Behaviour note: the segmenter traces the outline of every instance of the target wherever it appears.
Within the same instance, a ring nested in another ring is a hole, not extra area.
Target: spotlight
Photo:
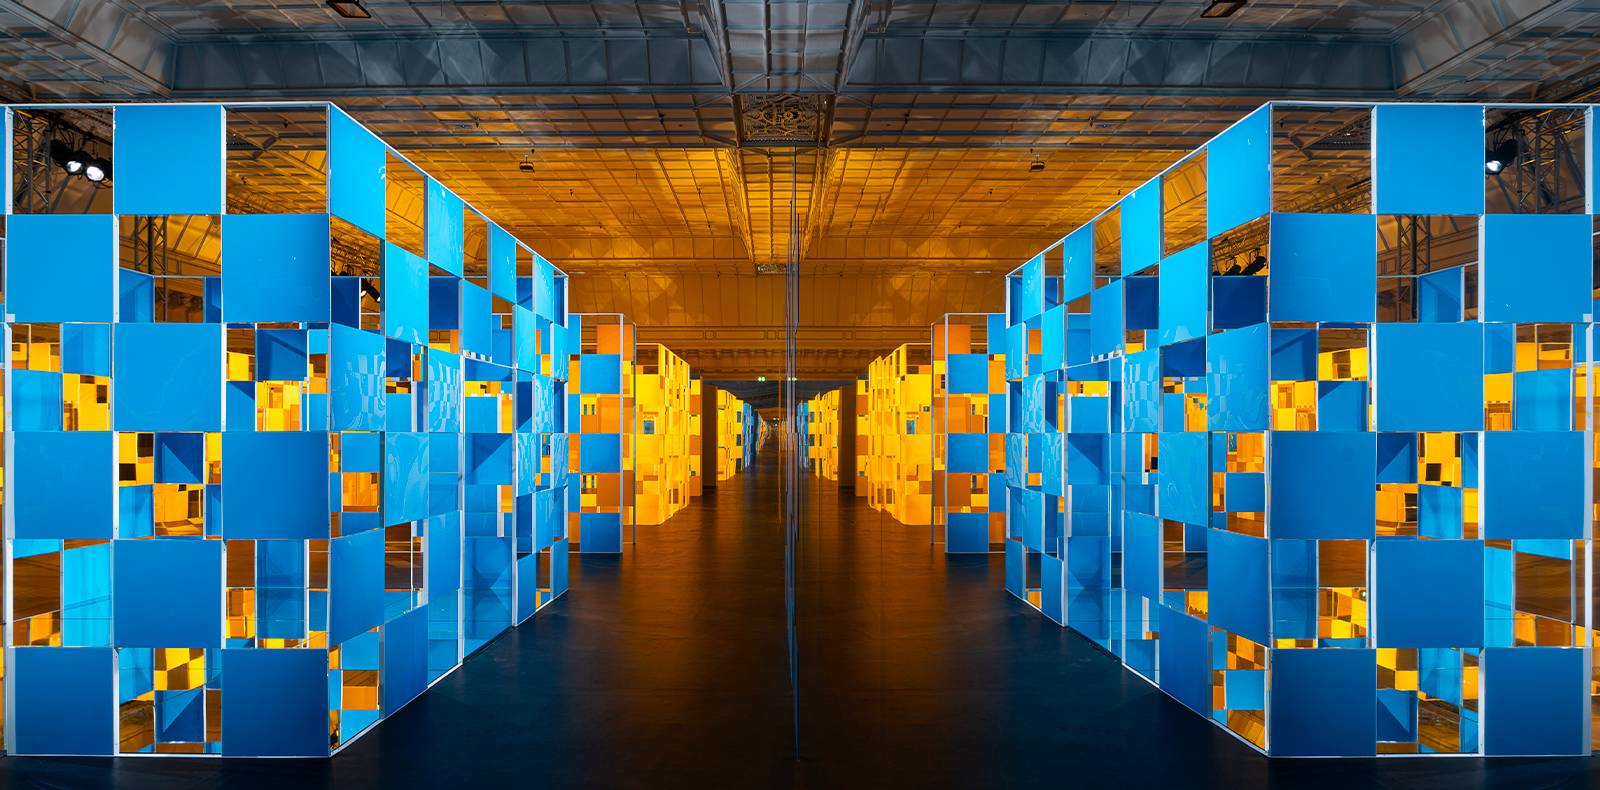
[[[111,162],[101,158],[96,158],[86,161],[83,168],[83,174],[85,178],[94,183],[101,183],[111,178]]]
[[[1029,172],[1035,173],[1044,171],[1046,167],[1045,163],[1040,159],[1035,159],[1029,166]]]
[[[1242,9],[1246,4],[1246,0],[1214,0],[1199,14],[1203,18],[1224,18],[1232,16]]]
[[[1514,163],[1520,152],[1520,146],[1515,138],[1507,138],[1486,151],[1486,173],[1492,175],[1498,175],[1509,165]]]
[[[363,6],[359,0],[327,0],[327,5],[341,17],[353,19],[371,19],[371,13]]]
[[[381,293],[378,287],[371,279],[363,278],[360,284],[360,289],[361,293],[376,302],[381,302]]]
[[[1268,261],[1264,256],[1257,254],[1246,267],[1242,271],[1242,275],[1255,275],[1267,267]]]
[[[76,175],[83,171],[85,157],[83,152],[73,149],[67,144],[59,140],[51,140],[49,148],[49,155],[53,163],[61,167],[69,174]]]

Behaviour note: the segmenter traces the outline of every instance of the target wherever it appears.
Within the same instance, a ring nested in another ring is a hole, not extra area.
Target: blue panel
[[[1513,406],[1514,430],[1519,431],[1570,431],[1572,427],[1573,410],[1572,406],[1573,376],[1571,369],[1548,369],[1544,370],[1519,371],[1513,374]]]
[[[1067,236],[1062,243],[1062,249],[1064,260],[1063,301],[1069,303],[1093,290],[1094,270],[1093,250],[1094,241],[1092,225],[1085,225]]]
[[[1588,668],[1583,648],[1528,647],[1492,648],[1484,649],[1482,659],[1484,753],[1491,755],[1588,755],[1590,750],[1584,727],[1588,711]]]
[[[427,586],[430,602],[455,597],[453,592],[461,587],[461,556],[462,547],[461,518],[458,511],[430,518],[426,526]]]
[[[339,436],[340,464],[339,471],[346,472],[377,473],[383,471],[382,458],[381,433],[347,433]]]
[[[8,674],[14,676],[14,717],[5,722],[17,752],[27,754],[62,755],[110,755],[116,751],[116,699],[113,683],[117,675],[113,650],[105,648],[17,647],[14,651],[14,665],[8,668]]]
[[[428,623],[426,608],[418,608],[389,622],[384,626],[382,644],[382,673],[380,686],[382,693],[382,715],[388,716],[426,689],[428,678],[426,657],[427,653]]]
[[[1366,431],[1369,413],[1368,394],[1368,383],[1364,381],[1318,381],[1317,428],[1323,432],[1349,432]]]
[[[1183,704],[1204,716],[1210,716],[1211,694],[1208,628],[1203,621],[1163,606],[1157,609],[1160,618],[1159,663],[1160,688]]]
[[[328,434],[320,432],[245,432],[229,431],[222,434],[222,459],[225,472],[222,485],[224,536],[229,539],[267,539],[271,538],[326,539],[329,535],[329,517]]]
[[[451,274],[461,276],[463,272],[464,248],[464,204],[460,198],[429,176],[426,180],[426,237],[425,252],[429,262]]]
[[[1377,106],[1373,122],[1375,209],[1376,214],[1469,215],[1484,213],[1485,206],[1485,143],[1484,111],[1482,106],[1414,105]]]
[[[1130,595],[1141,596],[1153,602],[1159,599],[1161,588],[1161,573],[1162,551],[1159,521],[1154,517],[1137,513],[1125,513],[1124,518],[1124,545],[1123,554],[1125,587]]]
[[[622,471],[621,438],[619,434],[581,434],[579,438],[579,449],[580,471],[584,473],[613,473]]]
[[[154,278],[150,275],[129,269],[119,269],[117,273],[117,283],[119,294],[119,308],[118,320],[122,322],[146,322],[154,320]]]
[[[516,260],[518,249],[515,239],[507,232],[493,223],[488,224],[488,253],[489,289],[492,294],[508,301],[516,301]]]
[[[1262,512],[1266,510],[1265,495],[1265,477],[1262,473],[1226,472],[1224,478],[1224,500],[1228,512],[1243,513]]]
[[[6,492],[14,507],[14,537],[22,539],[78,538],[83,539],[111,539],[117,500],[114,434],[107,432],[13,432],[11,436],[14,463],[12,467],[14,489]]]
[[[224,318],[231,323],[282,322],[329,322],[331,315],[330,228],[327,214],[247,215],[223,215],[221,222],[221,259]]]
[[[1091,308],[1089,353],[1092,358],[1114,354],[1121,350],[1124,340],[1124,319],[1123,306],[1124,283],[1119,280],[1096,289],[1091,295]]]
[[[987,553],[989,549],[988,529],[989,525],[989,513],[951,513],[947,515],[946,542],[946,553]]]
[[[1044,293],[1044,266],[1042,256],[1036,256],[1020,268],[1020,278],[1010,311],[1015,322],[1021,322],[1039,316],[1046,307]]]
[[[342,431],[380,431],[386,429],[385,368],[386,343],[383,336],[334,323],[330,328],[329,385],[331,401],[330,429]]]
[[[1374,542],[1374,635],[1377,647],[1478,647],[1484,643],[1484,545],[1481,541],[1393,538]],[[1441,589],[1450,591],[1449,595],[1440,595]]]
[[[21,214],[6,216],[5,309],[15,323],[110,322],[115,319],[119,297],[117,282],[118,218],[112,215],[47,215]]]
[[[115,107],[113,129],[113,213],[124,215],[218,215],[224,211],[224,117],[221,105],[126,105]]]
[[[384,612],[384,531],[369,530],[355,534],[329,540],[329,610],[328,639],[331,644],[342,643],[382,623]]]
[[[1208,524],[1210,510],[1207,441],[1208,433],[1163,433],[1159,435],[1158,450],[1160,461],[1160,516],[1165,519],[1180,521],[1191,524]]]
[[[155,737],[158,742],[205,742],[204,689],[193,689],[179,691],[164,690],[155,692]]]
[[[1483,217],[1483,258],[1481,266],[1481,321],[1511,323],[1558,322],[1582,322],[1593,310],[1591,297],[1594,247],[1594,218],[1584,214],[1490,214]]]
[[[328,659],[326,650],[298,649],[227,649],[222,652],[222,729],[225,754],[232,756],[322,756],[328,754]]]
[[[1123,367],[1122,430],[1131,433],[1156,432],[1160,430],[1159,409],[1161,386],[1159,349],[1150,349],[1127,356]]]
[[[66,324],[61,327],[60,363],[62,373],[92,375],[111,375],[111,341],[112,333],[111,326],[99,324]]]
[[[515,338],[515,366],[520,370],[537,373],[542,367],[537,339],[540,329],[539,324],[541,320],[536,317],[533,312],[519,305],[513,308],[513,315]]]
[[[384,523],[388,525],[420,520],[428,514],[428,486],[430,479],[429,434],[392,432],[384,435]],[[450,441],[455,437],[445,437],[443,441]]]
[[[555,543],[551,550],[550,566],[551,570],[551,596],[559,597],[568,590],[568,571],[570,544],[564,540]]]
[[[11,429],[15,431],[58,431],[62,430],[63,412],[62,374],[56,372],[25,370],[18,369],[12,372],[11,410],[12,414]]]
[[[1046,554],[1040,556],[1040,612],[1058,625],[1064,625],[1063,608],[1065,601],[1063,597],[1063,563],[1058,557]]]
[[[1159,297],[1159,321],[1158,344],[1165,345],[1193,338],[1204,337],[1207,331],[1210,257],[1208,244],[1198,244],[1168,257],[1162,262],[1158,277]]]
[[[1380,431],[1477,431],[1483,428],[1482,334],[1478,323],[1454,324],[1380,324],[1375,327],[1374,380],[1376,403],[1376,429]]]
[[[1019,598],[1026,599],[1024,584],[1026,554],[1024,546],[1016,540],[1006,540],[1005,545],[1005,587],[1008,592]]]
[[[220,431],[222,427],[222,388],[223,328],[219,324],[123,324],[116,326],[114,426],[118,431]]]
[[[1361,756],[1374,754],[1376,737],[1375,722],[1376,655],[1374,649],[1301,649],[1272,651],[1271,665],[1272,681],[1268,719],[1272,725],[1269,740],[1273,756]]]
[[[387,149],[379,138],[337,108],[329,108],[329,123],[328,190],[330,212],[378,238],[385,238]],[[386,289],[392,286],[386,281]]]
[[[157,433],[154,438],[154,449],[155,483],[204,484],[207,476],[204,453],[205,435],[197,433]]]
[[[463,415],[463,379],[461,359],[458,355],[435,349],[427,349],[428,380],[426,384],[427,416],[428,431],[458,434],[461,430]]]
[[[1262,107],[1240,121],[1206,145],[1207,192],[1206,199],[1208,237],[1213,237],[1267,213],[1271,207],[1271,144],[1270,107]]]
[[[1313,214],[1272,214],[1270,226],[1270,311],[1274,321],[1374,322],[1376,314],[1377,228],[1375,215]]]
[[[621,357],[616,354],[581,354],[579,358],[579,385],[583,394],[616,394],[621,392]]]
[[[620,515],[615,513],[581,513],[580,518],[580,546],[583,553],[621,553],[622,527]]]
[[[1270,534],[1275,538],[1336,539],[1371,539],[1375,536],[1376,434],[1360,432],[1334,433],[1285,431],[1270,433]]]
[[[467,435],[467,457],[466,482],[471,485],[510,485],[514,483],[513,467],[515,446],[511,434],[474,433]],[[620,440],[614,433],[610,438]],[[620,444],[617,454],[620,460]]]
[[[114,624],[116,644],[121,647],[222,647],[222,545],[220,541],[177,538],[114,541]]]
[[[1268,542],[1263,538],[1212,529],[1207,538],[1209,607],[1208,620],[1210,624],[1262,644],[1270,643],[1269,627],[1268,562]]]
[[[1425,323],[1451,323],[1461,321],[1463,316],[1464,267],[1456,267],[1419,276],[1416,281],[1416,296],[1418,320]]]
[[[1208,369],[1207,386],[1208,428],[1213,431],[1264,431],[1268,429],[1269,409],[1269,388],[1268,369],[1270,332],[1265,324],[1212,335],[1207,342]]]
[[[1458,487],[1427,484],[1420,484],[1417,493],[1417,512],[1418,534],[1423,537],[1446,539],[1458,539],[1463,537],[1463,489]]]
[[[1148,273],[1143,276],[1132,277],[1125,280],[1126,293],[1125,300],[1125,328],[1129,330],[1159,330],[1159,287],[1158,278]]]
[[[1483,433],[1483,538],[1488,539],[1549,539],[1576,540],[1583,539],[1587,508],[1585,498],[1584,434],[1577,432],[1492,431]]]
[[[988,455],[988,447],[989,435],[985,433],[977,434],[947,434],[947,468],[950,473],[985,473],[989,472]]]
[[[554,295],[555,289],[553,268],[549,262],[541,256],[535,254],[534,258],[532,295],[534,312],[541,317],[557,321],[554,308]]]
[[[393,244],[385,244],[383,262],[383,319],[384,335],[416,344],[428,343],[429,317],[429,286],[427,264],[423,259]]]
[[[257,329],[256,334],[256,346],[255,377],[257,381],[303,381],[309,376],[307,334],[305,330],[283,329]]]
[[[1040,371],[1050,371],[1059,369],[1066,364],[1066,326],[1067,306],[1058,305],[1046,311],[1038,321],[1039,327],[1039,353],[1029,360],[1029,365]]]
[[[947,359],[948,369],[948,379],[947,392],[951,394],[983,394],[987,392],[988,382],[988,357],[983,354],[950,354]]]
[[[493,350],[493,330],[496,325],[492,312],[492,302],[489,292],[474,283],[465,281],[461,283],[460,321],[462,350],[486,359],[492,358]]]
[[[1162,247],[1162,185],[1159,176],[1135,190],[1120,201],[1121,242],[1121,259],[1122,275],[1134,274],[1160,261]]]

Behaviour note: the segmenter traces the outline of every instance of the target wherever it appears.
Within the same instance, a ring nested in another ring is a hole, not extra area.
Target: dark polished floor
[[[809,482],[799,568],[800,750],[795,760],[786,655],[780,475],[776,453],[768,453],[753,472],[726,482],[663,526],[642,528],[623,557],[574,557],[572,593],[526,625],[507,634],[333,760],[0,759],[0,781],[9,786],[56,787],[359,787],[979,787],[1543,787],[1588,786],[1592,761],[1580,759],[1510,760],[1443,759],[1267,761],[1134,677],[1091,643],[1050,623],[1003,593],[999,557],[947,557],[929,544],[927,528],[904,528],[828,482]]]

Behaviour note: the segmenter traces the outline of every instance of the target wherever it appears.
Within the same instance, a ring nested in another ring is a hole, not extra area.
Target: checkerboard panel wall
[[[937,539],[942,539],[948,553],[986,553],[1003,545],[1005,530],[1005,430],[1007,382],[1004,373],[1005,316],[1001,314],[948,314],[932,327],[933,397],[931,407],[933,440],[933,522]]]
[[[1594,502],[1593,357],[1596,132],[1592,107],[1282,104],[1264,106],[1011,273],[1007,281],[1006,587],[1053,619],[1086,635],[1178,701],[1271,755],[1574,754],[1590,752],[1592,677],[1588,590]]]
[[[328,755],[410,700],[488,641],[566,591],[567,436],[563,432],[569,353],[564,274],[336,108],[325,104],[6,107],[13,152],[41,150],[67,126],[110,129],[100,142],[110,176],[97,184],[69,180],[46,159],[21,154],[10,163],[5,218],[6,572],[13,585],[6,629],[7,748],[25,754]]]

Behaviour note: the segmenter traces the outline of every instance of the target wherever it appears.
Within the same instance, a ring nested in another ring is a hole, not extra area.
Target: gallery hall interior
[[[1600,303],[1600,1],[1582,0],[0,0],[0,787],[986,788],[991,787],[1565,788],[1600,784],[1600,602],[1596,303]]]

